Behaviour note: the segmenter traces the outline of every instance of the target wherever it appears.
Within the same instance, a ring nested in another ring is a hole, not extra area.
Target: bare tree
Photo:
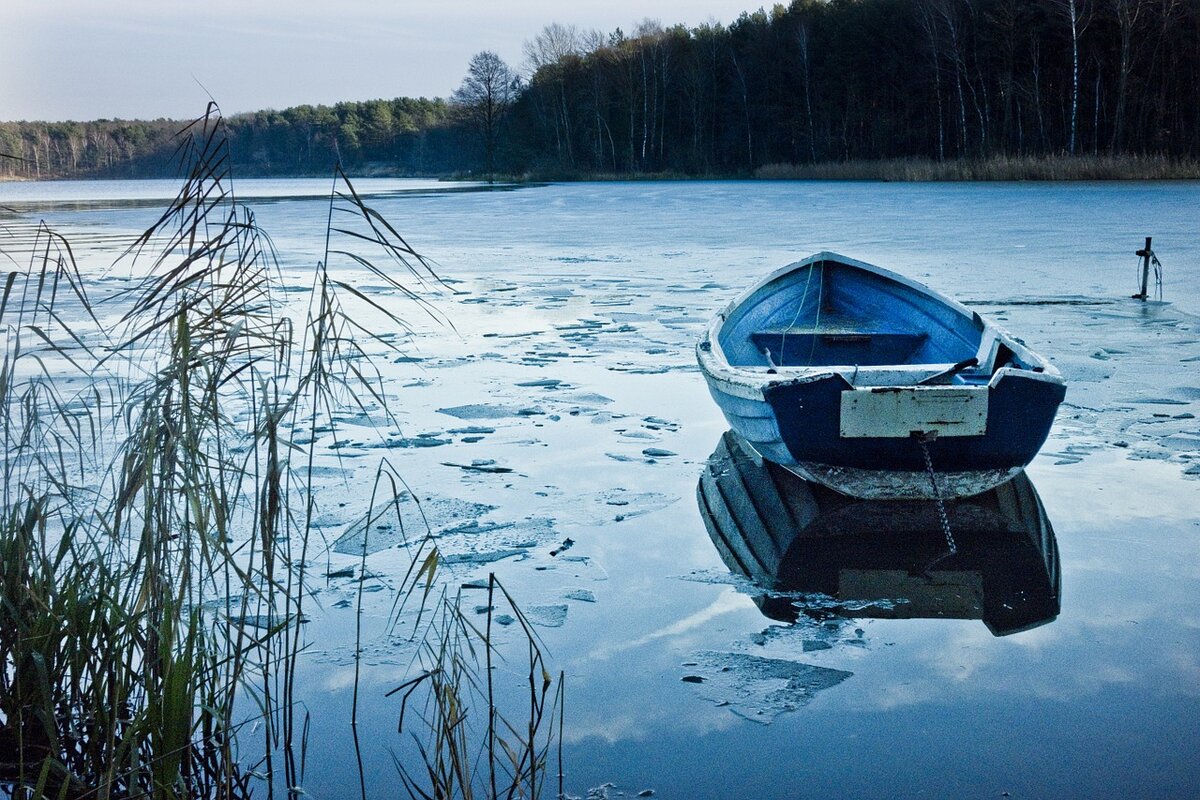
[[[524,48],[530,85],[536,88],[539,79],[547,84],[551,95],[549,104],[552,108],[559,159],[573,166],[574,160],[571,137],[571,120],[563,72],[568,61],[580,57],[581,35],[577,26],[552,23],[531,40],[525,42]]]
[[[1066,17],[1069,24],[1072,49],[1072,84],[1068,145],[1068,152],[1073,156],[1076,151],[1080,69],[1079,46],[1080,38],[1090,22],[1090,3],[1086,0],[1051,0],[1051,6]]]
[[[453,94],[453,100],[483,139],[485,155],[485,170],[489,181],[494,173],[494,159],[500,126],[504,115],[511,104],[519,85],[517,77],[504,61],[493,51],[483,51],[473,56],[468,65],[468,72],[461,85]]]
[[[742,101],[742,106],[745,125],[747,152],[747,170],[753,170],[754,166],[752,128],[748,101],[749,89],[746,71],[743,66],[738,60],[736,50],[731,48],[729,52],[737,82],[738,92]]]
[[[1117,21],[1120,41],[1116,104],[1110,149],[1114,152],[1119,152],[1123,149],[1126,102],[1129,78],[1133,66],[1135,29],[1144,12],[1149,5],[1149,0],[1109,0],[1108,7]]]
[[[583,35],[576,26],[553,23],[544,27],[543,31],[524,44],[524,51],[531,74],[540,68],[557,64],[572,56],[579,55]]]
[[[945,159],[945,127],[941,80],[942,72],[941,37],[940,30],[931,1],[917,4],[918,14],[917,19],[928,43],[931,71],[934,78],[935,98],[937,117],[937,157],[940,162]]]
[[[796,30],[796,41],[800,58],[807,125],[810,162],[815,163],[817,159],[816,155],[815,134],[811,95],[810,31],[809,21],[803,17],[799,20]]]
[[[638,53],[641,73],[642,91],[642,130],[640,154],[640,162],[643,168],[653,161],[656,149],[660,158],[662,149],[655,144],[661,145],[660,113],[665,116],[662,94],[665,87],[669,56],[665,48],[665,32],[660,21],[656,19],[646,18],[635,27],[633,40]]]
[[[603,106],[606,96],[606,88],[604,71],[606,59],[606,37],[600,30],[592,29],[581,34],[578,40],[587,69],[588,80],[586,94],[592,107],[594,143],[594,164],[597,169],[603,169],[605,165],[605,150],[604,137],[606,133],[612,147],[612,135],[606,120]],[[617,170],[615,148],[613,147],[613,172]]]

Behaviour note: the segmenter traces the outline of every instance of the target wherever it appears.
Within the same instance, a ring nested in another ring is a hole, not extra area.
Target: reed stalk
[[[233,191],[228,142],[216,104],[180,134],[180,194],[118,260],[140,277],[118,292],[93,300],[68,240],[43,225],[36,226],[29,263],[8,272],[0,301],[0,431],[4,485],[0,515],[0,783],[21,796],[69,798],[243,798],[257,785],[268,795],[303,792],[310,720],[300,709],[296,670],[303,653],[306,588],[320,498],[314,480],[319,430],[337,431],[337,414],[347,406],[388,408],[383,376],[371,366],[371,354],[394,345],[381,331],[360,322],[368,313],[397,330],[408,330],[403,317],[353,285],[347,277],[354,270],[396,291],[422,313],[446,322],[424,294],[439,283],[429,264],[359,194],[339,167],[330,193],[326,245],[305,299],[298,303],[283,290],[275,247]],[[490,631],[473,628],[455,601],[436,595],[438,552],[430,536],[421,537],[392,611],[398,614],[410,598],[428,612],[418,686],[432,689],[421,751],[439,786],[471,787],[477,762],[468,742],[465,696],[479,687],[475,647],[495,653]],[[487,759],[504,778],[504,797],[536,797],[542,790],[550,681],[532,631],[513,605],[528,643],[530,720],[487,737]],[[370,507],[397,508],[404,482],[385,463]],[[489,668],[486,700],[490,727],[498,717]],[[402,764],[401,775],[417,797],[414,767]],[[245,732],[260,722],[261,740],[252,744]]]

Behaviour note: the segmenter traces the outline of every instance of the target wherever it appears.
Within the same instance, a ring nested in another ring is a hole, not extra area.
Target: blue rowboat
[[[855,497],[867,499],[923,499],[971,496],[1009,481],[1031,461],[1046,439],[1066,386],[1058,370],[1003,329],[956,302],[901,275],[829,252],[822,252],[771,273],[715,316],[697,346],[697,358],[712,395],[732,428],[767,459],[803,477]]]
[[[939,504],[931,501],[895,500],[868,501],[850,498],[803,479],[759,457],[733,432],[726,432],[709,459],[697,485],[697,499],[703,521],[720,556],[730,570],[753,581],[762,591],[754,599],[765,616],[791,624],[803,614],[822,621],[832,618],[939,618],[980,619],[996,637],[1051,623],[1060,613],[1061,573],[1055,535],[1035,489],[1024,473],[983,494]],[[957,548],[950,553],[940,519],[943,510],[953,530]]]

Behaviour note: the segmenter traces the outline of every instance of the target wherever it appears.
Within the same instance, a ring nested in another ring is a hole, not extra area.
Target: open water
[[[583,797],[745,798],[1000,797],[1194,797],[1200,794],[1200,305],[1200,183],[946,184],[706,182],[572,184],[505,188],[364,179],[355,186],[418,250],[432,259],[449,288],[430,298],[454,328],[412,319],[417,332],[384,367],[402,427],[381,439],[361,420],[347,419],[350,440],[329,472],[329,491],[352,500],[384,452],[424,501],[454,582],[469,583],[495,571],[521,602],[566,681],[564,768],[567,794]],[[848,597],[793,596],[768,604],[751,582],[732,574],[705,526],[695,489],[726,429],[694,366],[693,343],[707,319],[759,275],[823,248],[903,272],[995,318],[1062,369],[1069,390],[1050,439],[1028,470],[1056,548],[1060,609],[1029,618],[1026,630],[994,633],[995,602],[1018,604],[1052,579],[1029,569],[995,591],[996,564],[984,542],[977,562],[926,576],[903,560],[873,563],[871,553],[832,558]],[[149,182],[0,184],[0,233],[42,219],[71,239],[87,280],[104,283],[115,255],[150,222],[175,185]],[[332,578],[319,584],[301,690],[314,715],[304,789],[310,797],[353,797],[359,783],[347,728],[353,667],[353,580]],[[407,565],[394,542],[382,537],[367,549],[380,592],[368,596],[361,716],[368,797],[398,794],[392,754],[408,747],[395,731],[398,705],[383,694],[404,680],[412,655],[384,632],[389,587]],[[328,181],[243,181],[235,187],[274,241],[286,280],[302,286],[323,249]],[[362,541],[344,533],[357,509],[327,508],[330,571],[356,564]],[[1163,266],[1162,302],[1135,302],[1137,250],[1149,234]],[[371,283],[348,268],[345,277],[369,294]],[[520,670],[500,680],[519,690]]]

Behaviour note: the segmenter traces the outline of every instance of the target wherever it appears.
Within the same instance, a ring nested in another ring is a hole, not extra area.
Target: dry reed
[[[178,196],[120,258],[147,276],[104,301],[92,301],[68,241],[43,225],[37,227],[28,266],[9,271],[0,300],[0,434],[3,438],[3,507],[0,512],[0,782],[22,796],[72,798],[239,798],[261,783],[268,797],[302,792],[308,742],[295,680],[303,648],[307,572],[320,502],[313,479],[317,450],[318,430],[336,430],[338,412],[348,404],[387,406],[382,376],[371,367],[371,354],[391,340],[360,321],[366,311],[405,331],[405,319],[341,278],[343,265],[361,270],[441,321],[423,289],[439,284],[429,265],[358,193],[338,168],[330,197],[325,251],[302,303],[284,297],[273,243],[234,194],[227,140],[219,110],[214,106],[182,132],[178,154],[184,179]],[[429,687],[434,709],[419,715],[424,765],[400,765],[405,784],[414,796],[483,796],[477,775],[490,774],[491,795],[539,797],[546,766],[549,681],[541,651],[520,613],[528,647],[531,698],[528,721],[510,726],[498,710],[488,668],[482,762],[468,746],[460,696],[476,690],[496,651],[489,634],[471,627],[456,599],[433,594],[439,553],[431,539],[416,535],[420,543],[396,604],[430,606],[419,674],[408,693]],[[395,472],[381,466],[381,507],[397,501],[399,484]],[[261,740],[251,747],[246,725],[260,722]]]

